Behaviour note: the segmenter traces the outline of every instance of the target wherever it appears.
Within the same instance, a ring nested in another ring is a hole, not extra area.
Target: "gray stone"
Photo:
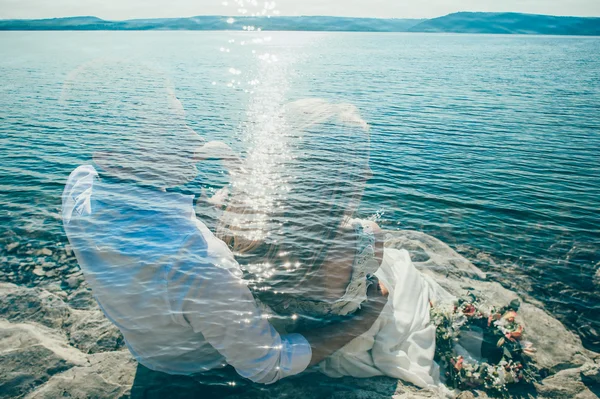
[[[17,248],[20,244],[19,242],[14,242],[9,244],[5,247],[7,252],[10,252]]]
[[[72,309],[69,322],[66,326],[70,340],[70,344],[82,351],[86,353],[94,353],[115,351],[123,348],[124,344],[122,336],[120,332],[104,315],[100,310],[78,310]]]
[[[38,276],[45,276],[46,273],[45,272],[42,268],[37,267],[33,270],[33,274],[34,274]]]
[[[167,397],[172,398],[202,397],[198,382],[191,378],[151,372],[137,364],[123,348],[123,341],[119,331],[102,314],[85,284],[80,270],[76,267],[66,280],[68,285],[80,283],[64,302],[61,298],[66,296],[57,281],[43,283],[45,288],[27,288],[0,282],[0,380],[4,384],[0,390],[0,397],[53,398],[60,397],[85,398]],[[600,356],[584,349],[578,337],[545,311],[521,297],[523,302],[519,314],[524,319],[526,339],[531,340],[538,350],[534,360],[548,373],[548,377],[528,389],[516,391],[516,398],[571,398],[586,399],[596,398],[600,381]],[[361,399],[387,399],[438,398],[437,392],[419,389],[407,383],[386,377],[362,379],[348,378],[332,379],[318,373],[309,371],[269,386],[250,385],[228,399],[262,399],[282,397],[289,399],[325,398]],[[387,246],[411,249],[417,267],[434,278],[450,292],[461,296],[468,288],[496,305],[503,305],[519,296],[495,282],[487,281],[484,273],[441,241],[418,232],[392,232]],[[484,392],[461,392],[459,399],[489,398]],[[137,378],[148,374],[156,375],[153,379]]]
[[[37,253],[38,256],[42,255],[45,256],[52,256],[53,252],[48,248],[44,248],[40,250]]]
[[[588,363],[581,367],[581,373],[582,379],[596,385],[600,388],[600,365],[597,361],[596,363]]]
[[[65,396],[78,399],[97,398],[123,398],[128,397],[136,373],[136,362],[132,360],[128,352],[121,351],[88,356],[88,364],[71,367],[66,371],[51,378],[41,387],[28,395],[26,399],[52,399]],[[171,386],[171,390],[177,389]]]
[[[32,323],[39,324],[60,331],[68,318],[70,317],[70,308],[57,296],[44,289],[34,288],[27,288],[8,283],[0,283],[0,317],[12,322]]]
[[[69,287],[73,289],[77,289],[83,280],[83,276],[81,275],[72,275],[74,276],[70,276],[66,281]]]
[[[477,267],[463,257],[459,255],[444,243],[422,233],[401,231],[388,234],[393,238],[388,241],[388,246],[400,249],[406,248],[406,243],[412,241],[414,246],[418,246],[421,250],[430,255],[430,259],[425,263],[413,262],[424,273],[431,275],[443,287],[456,296],[462,296],[468,291],[472,291],[478,296],[487,300],[495,306],[502,306],[515,299],[519,299],[522,305],[519,311],[525,328],[525,336],[527,340],[531,341],[538,350],[535,356],[536,363],[542,368],[554,373],[565,368],[580,366],[590,361],[590,357],[599,356],[583,349],[581,341],[578,336],[566,329],[564,325],[543,310],[526,302],[515,293],[494,282],[485,281],[482,274],[476,271]]]
[[[86,310],[97,309],[98,307],[96,302],[92,295],[91,291],[85,288],[84,282],[82,282],[79,288],[71,293],[68,297],[68,304],[72,307],[76,309],[81,309]]]
[[[53,376],[71,368],[76,365],[83,365],[87,363],[86,357],[80,352],[64,343],[64,339],[51,330],[38,325],[22,324],[14,324],[0,319],[0,379],[2,383],[0,391],[0,398],[11,398],[20,397],[32,391],[43,384]]]
[[[51,271],[46,271],[45,274],[46,277],[56,277],[54,276],[58,275],[58,271],[54,270],[49,270]]]
[[[542,383],[535,385],[538,397],[543,398],[565,398],[588,399],[596,399],[599,397],[582,381],[581,374],[581,370],[578,368],[571,368],[560,371],[556,374],[544,379]]]
[[[415,264],[419,269],[428,270],[445,277],[453,276],[456,277],[467,277],[478,280],[483,280],[487,277],[482,271],[465,258],[441,241],[431,236],[421,232],[405,230],[407,231],[395,231],[386,233],[386,247],[392,247],[398,249],[405,249],[411,254],[411,258]]]

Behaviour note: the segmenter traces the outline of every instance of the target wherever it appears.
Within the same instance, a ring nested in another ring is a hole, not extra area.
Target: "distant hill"
[[[391,19],[312,16],[291,17],[287,16],[271,17],[234,17],[234,23],[228,23],[229,16],[200,16],[187,18],[137,19],[121,21],[109,21],[94,17],[78,17],[32,20],[0,20],[0,30],[242,30],[244,26],[254,26],[266,30],[303,31],[347,31],[370,32],[407,32],[521,34],[584,35],[600,35],[600,18],[565,17],[512,13],[483,13],[462,12],[432,19]]]
[[[402,32],[424,21],[423,19],[391,19],[308,16],[297,17],[281,16],[269,18],[265,17],[234,17],[234,23],[228,23],[229,17],[221,16],[198,16],[187,18],[152,19],[139,19],[120,21],[108,21],[93,17],[80,17],[32,20],[0,20],[0,30],[242,30],[243,26],[255,26],[265,30],[304,31],[362,31],[385,32]]]
[[[82,17],[72,17],[48,19],[30,20],[0,20],[0,30],[60,30],[83,29],[91,30],[98,29],[111,25],[111,22],[95,17],[80,16]]]
[[[468,33],[509,34],[540,34],[563,35],[600,35],[600,18],[565,17],[512,13],[480,13],[460,12],[437,18],[427,20],[410,28],[409,31],[416,32],[435,32]]]

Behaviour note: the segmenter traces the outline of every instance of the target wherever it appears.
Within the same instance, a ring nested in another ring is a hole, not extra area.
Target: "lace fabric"
[[[353,312],[360,308],[360,304],[367,299],[367,289],[371,282],[367,276],[373,274],[379,269],[379,263],[375,258],[375,236],[371,226],[360,220],[354,220],[352,221],[357,237],[357,252],[353,263],[351,280],[343,297],[337,300],[335,303],[341,305],[339,315],[345,315]]]
[[[349,222],[354,227],[357,238],[356,254],[353,263],[351,279],[343,296],[335,301],[326,301],[281,294],[260,299],[264,310],[268,313],[273,313],[278,316],[297,315],[292,321],[284,319],[273,319],[271,323],[281,330],[292,331],[302,324],[321,324],[325,321],[350,315],[358,310],[363,302],[367,299],[367,289],[372,282],[367,278],[379,269],[379,263],[375,257],[375,237],[370,225],[358,219],[354,219]]]

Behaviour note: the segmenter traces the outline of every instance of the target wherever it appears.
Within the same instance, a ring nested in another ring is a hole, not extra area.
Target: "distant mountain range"
[[[157,30],[242,30],[244,26],[253,26],[265,30],[304,31],[344,31],[367,32],[410,32],[516,34],[586,35],[600,35],[600,18],[567,17],[512,13],[484,13],[460,12],[433,19],[393,19],[310,16],[292,17],[286,16],[270,17],[233,17],[233,23],[227,16],[201,16],[185,18],[151,19],[138,19],[119,21],[109,21],[94,17],[77,17],[31,20],[0,20],[0,30]]]

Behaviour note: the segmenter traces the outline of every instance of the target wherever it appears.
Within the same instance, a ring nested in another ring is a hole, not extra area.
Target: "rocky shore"
[[[4,247],[0,277],[0,398],[197,398],[207,397],[205,388],[197,380],[149,372],[134,361],[125,347],[120,333],[103,315],[96,304],[69,247],[59,244],[51,248],[36,249],[12,241]],[[523,303],[520,312],[525,321],[527,339],[533,342],[538,351],[534,359],[542,371],[543,379],[537,383],[514,391],[514,398],[598,398],[600,394],[600,355],[585,349],[579,338],[546,312],[539,303],[530,298],[520,298]],[[469,289],[501,306],[518,297],[516,293],[488,280],[482,271],[441,241],[422,233],[410,231],[389,232],[388,246],[407,249],[416,265],[425,273],[431,274],[444,288],[457,295]],[[251,386],[231,391],[230,398],[354,398],[358,399],[409,398],[435,398],[437,394],[390,378],[352,379],[330,379],[313,370],[270,386]],[[460,398],[487,398],[484,392],[458,392]]]

